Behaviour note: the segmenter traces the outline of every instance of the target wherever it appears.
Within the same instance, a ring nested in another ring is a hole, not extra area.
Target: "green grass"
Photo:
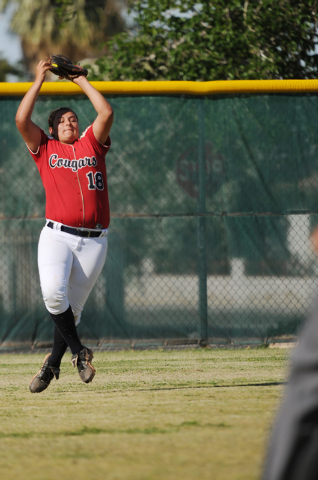
[[[92,383],[87,385],[81,383],[76,369],[71,366],[69,352],[64,356],[59,381],[53,380],[48,389],[40,394],[30,394],[28,387],[29,381],[42,364],[44,354],[0,355],[0,439],[1,443],[0,472],[4,479],[53,480],[85,479],[130,480],[255,480],[259,478],[269,430],[284,388],[281,382],[286,381],[289,349],[254,349],[218,350],[211,349],[168,351],[157,350],[141,351],[96,352],[94,362],[98,372]]]

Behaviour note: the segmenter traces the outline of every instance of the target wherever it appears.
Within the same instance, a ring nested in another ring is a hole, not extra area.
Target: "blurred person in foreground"
[[[307,320],[300,331],[299,342],[292,354],[288,381],[278,413],[273,426],[266,455],[262,480],[318,480],[318,295]],[[313,247],[316,253],[318,252],[318,228],[316,227],[311,236]]]

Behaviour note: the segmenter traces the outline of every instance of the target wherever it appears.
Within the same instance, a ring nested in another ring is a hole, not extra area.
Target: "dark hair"
[[[53,128],[53,123],[56,116],[59,112],[63,111],[68,112],[66,111],[71,111],[75,116],[78,121],[78,118],[76,114],[71,108],[65,107],[60,107],[60,108],[53,110],[50,114],[48,118],[48,123],[49,127]]]

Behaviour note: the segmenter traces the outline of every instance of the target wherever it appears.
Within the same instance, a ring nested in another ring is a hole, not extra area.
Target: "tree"
[[[38,61],[52,53],[58,53],[66,55],[74,61],[78,61],[86,57],[95,57],[97,52],[101,52],[104,44],[113,35],[124,30],[124,21],[121,16],[121,11],[126,4],[126,0],[117,1],[113,0],[31,0],[0,0],[0,11],[4,11],[10,3],[18,7],[12,17],[11,29],[20,36],[26,67],[33,74]]]
[[[109,42],[109,52],[96,62],[95,74],[92,78],[96,80],[186,80],[199,81],[245,79],[317,78],[318,65],[317,42],[318,4],[317,0],[302,2],[291,0],[217,0],[200,2],[200,0],[130,0],[130,12],[136,23],[135,31],[118,34]]]
[[[23,77],[23,70],[21,66],[20,65],[16,66],[11,65],[8,61],[0,56],[0,82],[5,82],[8,74],[14,75],[19,77]]]

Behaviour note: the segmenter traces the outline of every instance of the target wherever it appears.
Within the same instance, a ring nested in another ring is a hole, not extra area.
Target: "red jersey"
[[[47,135],[41,129],[41,139],[39,147],[36,153],[30,152],[37,165],[46,193],[46,218],[72,227],[97,228],[108,228],[110,218],[105,156],[111,145],[110,136],[104,145],[98,142],[90,125],[85,131],[73,144],[64,144]]]

